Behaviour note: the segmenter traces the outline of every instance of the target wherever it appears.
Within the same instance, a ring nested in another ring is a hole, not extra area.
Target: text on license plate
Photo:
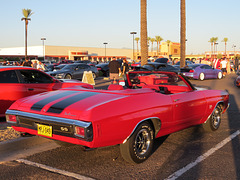
[[[50,137],[52,137],[52,126],[43,125],[39,124],[37,124],[37,129],[38,135],[42,135]]]

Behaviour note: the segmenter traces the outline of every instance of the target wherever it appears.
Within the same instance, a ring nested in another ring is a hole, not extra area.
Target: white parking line
[[[225,145],[232,140],[237,136],[240,134],[240,131],[239,130],[237,131],[219,143],[214,147],[209,150],[204,154],[200,156],[194,161],[188,164],[188,165],[177,171],[171,175],[166,179],[164,180],[174,180],[176,179],[189,170],[195,166],[199,163],[204,160],[209,156],[211,155],[216,151]]]
[[[52,167],[37,163],[22,159],[19,159],[15,161],[17,161],[17,162],[26,164],[27,165],[34,166],[48,171],[56,173],[70,177],[71,177],[82,180],[94,180],[94,179],[87,177],[74,173],[73,173],[66,171],[57,169]]]

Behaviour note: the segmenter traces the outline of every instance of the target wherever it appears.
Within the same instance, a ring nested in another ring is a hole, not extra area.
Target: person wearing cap
[[[109,75],[111,83],[112,85],[114,82],[115,80],[117,85],[118,83],[119,85],[119,75],[121,72],[121,66],[119,62],[115,60],[117,59],[114,57],[113,57],[111,61],[110,60],[108,67],[109,65]]]

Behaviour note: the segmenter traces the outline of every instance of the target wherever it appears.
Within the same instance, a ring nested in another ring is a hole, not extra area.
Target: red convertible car
[[[221,121],[221,116],[226,110],[228,106],[229,95],[226,91],[218,90],[200,90],[194,88],[186,78],[174,72],[132,71],[127,74],[127,87],[123,87],[119,85],[109,85],[108,90],[101,90],[73,87],[45,93],[21,99],[17,101],[7,110],[6,115],[7,121],[17,131],[28,133],[64,142],[81,145],[86,147],[93,148],[120,144],[120,150],[123,157],[126,161],[134,163],[140,163],[144,161],[151,155],[154,139],[192,126],[202,124],[205,129],[209,131],[214,131],[219,128]]]
[[[91,87],[91,85],[86,84],[76,80],[58,80],[39,70],[27,67],[11,66],[1,66],[0,69],[0,117],[4,117],[5,115],[5,111],[9,108],[12,103],[18,99],[28,96],[37,94],[48,91],[58,90],[58,89],[72,86],[77,85],[82,85]]]

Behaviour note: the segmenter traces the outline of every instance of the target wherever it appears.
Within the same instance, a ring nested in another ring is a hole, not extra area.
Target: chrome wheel
[[[148,133],[147,129],[143,129],[139,131],[135,139],[135,143],[134,147],[136,151],[137,154],[140,155],[144,155],[148,150],[150,146],[151,140],[151,136],[149,132]]]
[[[222,79],[223,76],[222,72],[219,72],[218,75],[218,79]]]
[[[203,81],[205,78],[205,77],[204,73],[200,73],[199,78],[199,79]]]
[[[214,131],[215,131],[220,127],[222,115],[222,105],[219,104],[214,110],[213,112],[207,121],[203,124],[203,128],[207,131],[209,132]]]
[[[65,77],[65,79],[72,79],[71,75],[69,74],[68,73]]]

